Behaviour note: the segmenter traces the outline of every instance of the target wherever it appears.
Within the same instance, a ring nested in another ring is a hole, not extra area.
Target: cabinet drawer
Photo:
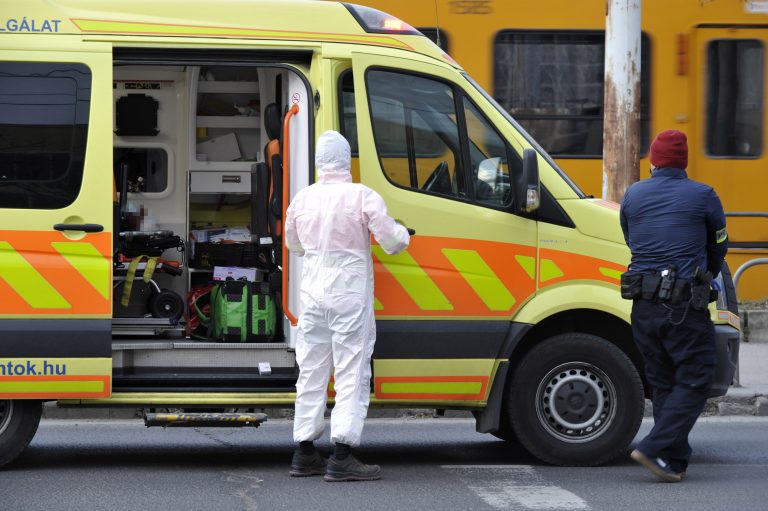
[[[190,174],[190,193],[251,193],[251,173],[247,171],[228,171],[222,172],[200,171],[192,171]]]

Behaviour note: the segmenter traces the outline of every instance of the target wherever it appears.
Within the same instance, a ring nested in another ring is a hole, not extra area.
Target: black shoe
[[[317,451],[310,455],[303,454],[300,450],[296,450],[293,455],[290,471],[290,475],[294,477],[304,477],[316,475],[323,475],[326,471],[326,459]]]
[[[381,479],[381,468],[377,465],[365,465],[350,454],[343,460],[339,460],[332,456],[329,458],[325,475],[324,480],[330,482],[355,481],[369,481]]]
[[[681,482],[684,476],[683,475],[672,470],[668,463],[660,458],[651,458],[635,448],[630,455],[632,459],[643,466],[661,479],[667,482]]]

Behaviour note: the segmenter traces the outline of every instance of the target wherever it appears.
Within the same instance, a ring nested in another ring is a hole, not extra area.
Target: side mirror
[[[530,213],[536,211],[540,205],[540,184],[538,166],[538,155],[535,150],[528,148],[523,151],[523,162],[521,179],[518,185],[516,208],[518,212]]]

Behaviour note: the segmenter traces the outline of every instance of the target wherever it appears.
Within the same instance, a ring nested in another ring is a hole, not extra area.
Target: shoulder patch
[[[723,242],[727,240],[728,238],[726,228],[724,228],[717,231],[716,232],[716,241],[718,244]]]

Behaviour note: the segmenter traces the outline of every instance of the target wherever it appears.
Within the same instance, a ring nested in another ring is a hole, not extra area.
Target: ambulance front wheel
[[[602,464],[624,453],[638,431],[643,416],[645,403],[641,378],[636,368],[627,355],[613,343],[594,335],[578,333],[570,333],[554,336],[540,343],[528,352],[514,371],[507,404],[510,422],[517,437],[526,449],[541,460],[555,465],[588,466]]]
[[[19,456],[31,441],[38,428],[42,412],[42,403],[38,401],[16,400],[0,400],[0,467],[5,466]]]

